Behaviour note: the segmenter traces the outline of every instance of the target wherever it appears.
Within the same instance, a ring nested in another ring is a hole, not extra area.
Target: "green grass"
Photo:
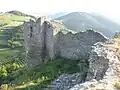
[[[14,56],[20,51],[18,50],[13,50],[9,48],[1,48],[0,51],[0,63],[5,61],[6,59],[6,57],[10,56]]]
[[[20,24],[22,24],[20,23],[26,20],[30,19],[30,17],[20,16],[9,14],[3,14],[1,15],[0,16],[0,24],[5,24],[4,28],[5,27],[12,26],[16,26]]]
[[[120,82],[116,82],[114,86],[117,90],[120,90]]]
[[[53,60],[48,62],[48,63],[40,65],[41,66],[29,71],[27,70],[25,70],[21,72],[20,73],[11,83],[12,83],[17,87],[12,88],[12,90],[41,90],[47,86],[52,81],[62,74],[65,73],[70,73],[70,74],[74,73],[78,73],[78,72],[82,74],[84,74],[87,70],[87,64],[85,62],[81,62],[78,60],[70,60],[61,59],[57,60]],[[81,65],[82,65],[82,67],[78,66]],[[32,85],[29,83],[33,83]]]

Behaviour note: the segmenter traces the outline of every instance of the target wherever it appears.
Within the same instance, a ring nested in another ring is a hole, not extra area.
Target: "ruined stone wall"
[[[82,32],[74,34],[71,33],[63,34],[60,35],[60,56],[65,58],[72,59],[80,59],[80,57],[84,57],[89,54],[90,50],[91,52],[91,47],[94,43],[99,42],[103,42],[107,40],[104,36],[99,33],[92,30],[89,30],[85,32]]]
[[[120,70],[120,61],[116,54],[116,48],[107,45],[113,44],[114,46],[114,42],[111,42],[111,40],[108,41],[103,43],[102,42],[98,42],[93,45],[92,48],[89,59],[88,58],[89,64],[89,68],[87,73],[87,77],[82,76],[82,74],[78,73],[69,74],[67,73],[61,75],[55,79],[55,80],[51,82],[51,84],[47,86],[44,90],[120,90],[115,87],[115,84],[119,82],[120,78],[119,74]],[[86,79],[84,82],[83,78]]]
[[[107,40],[108,39],[101,34],[92,30],[89,30],[85,32],[82,32],[74,34],[70,32],[66,34],[64,34],[59,30],[61,29],[55,30],[53,28],[53,24],[51,22],[47,21],[43,18],[40,18],[35,21],[30,20],[30,22],[24,23],[24,33],[25,45],[27,53],[27,58],[26,58],[28,62],[27,62],[29,66],[32,65],[37,65],[44,62],[47,59],[53,59],[57,57],[61,57],[69,59],[80,59],[82,57],[86,56],[91,51],[91,47],[94,43],[99,42],[103,42]]]
[[[46,58],[50,59],[54,58],[54,41],[53,32],[52,25],[48,22],[44,22],[47,23],[43,25],[45,25],[44,31],[45,29],[45,36],[46,48],[45,53],[46,51]]]

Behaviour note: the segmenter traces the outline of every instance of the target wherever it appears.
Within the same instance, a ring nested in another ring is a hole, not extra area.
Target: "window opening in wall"
[[[33,29],[32,25],[30,28],[30,39],[32,37]]]

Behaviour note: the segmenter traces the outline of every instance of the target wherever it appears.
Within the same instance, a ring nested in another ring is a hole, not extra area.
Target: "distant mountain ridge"
[[[61,17],[68,14],[68,12],[58,12],[60,13],[51,14],[53,15],[48,15],[48,18],[53,19],[57,19],[55,18]]]
[[[116,31],[120,31],[120,25],[105,17],[101,15],[97,14],[98,15],[94,14],[90,14],[85,12],[72,12],[74,13],[70,13],[66,15],[56,18],[55,20],[62,20],[64,24],[67,28],[78,32],[80,31],[84,31],[88,29],[93,29],[102,33],[105,35],[110,37],[113,36]]]

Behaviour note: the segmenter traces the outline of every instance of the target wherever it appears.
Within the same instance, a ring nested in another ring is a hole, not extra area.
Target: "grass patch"
[[[117,90],[120,90],[120,82],[116,82],[114,86]]]
[[[57,60],[53,60],[48,62],[48,63],[40,65],[41,66],[29,71],[25,70],[21,72],[20,73],[11,83],[16,84],[14,85],[18,87],[16,88],[13,89],[15,90],[41,90],[47,86],[52,81],[62,74],[65,73],[71,73],[69,74],[80,72],[78,73],[84,74],[87,70],[87,64],[84,62],[80,62],[80,60],[70,60],[61,59]],[[79,63],[81,63],[82,67],[81,68]],[[33,83],[31,86],[30,83]]]
[[[21,16],[9,14],[4,14],[0,15],[0,24],[3,24],[5,26],[3,27],[11,26],[15,26],[21,24],[21,22],[25,21],[26,20],[30,19],[30,17]]]
[[[20,51],[18,50],[14,50],[7,48],[1,48],[0,51],[0,63],[4,61],[6,58],[6,57],[10,56],[14,56],[18,54],[17,53]]]

